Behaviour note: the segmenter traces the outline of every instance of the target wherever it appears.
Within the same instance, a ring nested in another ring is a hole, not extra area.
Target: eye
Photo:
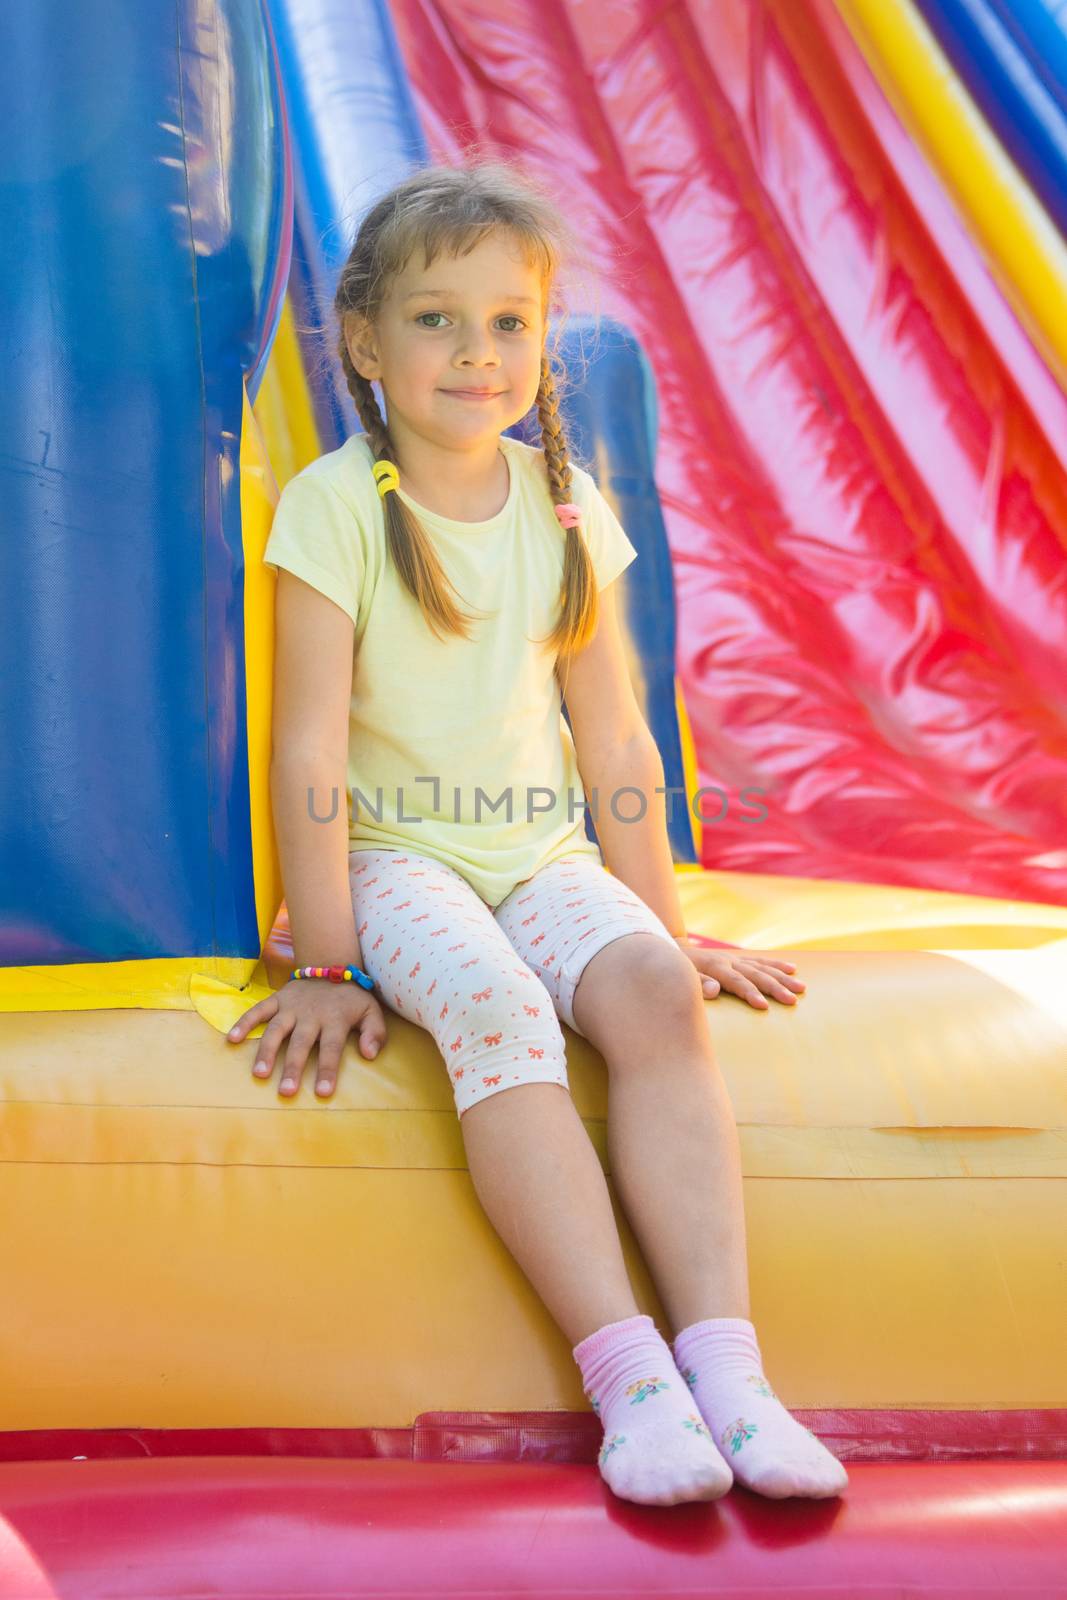
[[[513,314],[506,314],[497,320],[517,323],[520,327],[504,330],[508,332],[516,332],[527,326],[523,319]],[[430,327],[422,320],[427,317],[444,317],[443,313],[439,311],[429,311],[416,315],[415,323]],[[439,325],[435,323],[429,331],[438,331]]]

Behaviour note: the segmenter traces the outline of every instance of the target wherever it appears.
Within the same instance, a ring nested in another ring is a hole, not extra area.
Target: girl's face
[[[542,310],[542,284],[537,270],[524,262],[515,240],[501,233],[488,235],[465,256],[439,255],[427,271],[419,249],[391,283],[375,327],[349,328],[348,345],[356,370],[369,379],[381,381],[390,427],[397,418],[415,433],[443,444],[472,443],[496,436],[523,417],[536,401],[545,331]],[[464,398],[462,389],[491,391],[487,398]]]

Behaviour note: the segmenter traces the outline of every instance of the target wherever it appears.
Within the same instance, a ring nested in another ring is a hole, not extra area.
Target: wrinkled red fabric
[[[660,429],[656,478],[673,558],[679,611],[678,670],[693,731],[704,798],[703,860],[706,867],[919,886],[1057,903],[1067,898],[1067,419],[1063,401],[992,282],[940,185],[897,122],[835,14],[822,0],[731,0],[663,6],[656,0],[433,0],[393,0],[391,10],[433,157],[457,161],[472,142],[514,157],[549,184],[588,248],[591,265],[567,293],[571,309],[616,315],[636,331],[656,373]]]

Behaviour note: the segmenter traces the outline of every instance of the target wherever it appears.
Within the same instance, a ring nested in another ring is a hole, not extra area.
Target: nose
[[[473,329],[467,331],[460,339],[455,354],[455,364],[461,367],[470,365],[496,368],[501,364],[491,332],[484,329]]]

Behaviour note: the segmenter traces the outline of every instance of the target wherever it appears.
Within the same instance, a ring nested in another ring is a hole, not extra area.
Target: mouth
[[[445,389],[441,392],[456,398],[470,400],[486,400],[499,397],[505,391],[496,391],[469,389]]]

